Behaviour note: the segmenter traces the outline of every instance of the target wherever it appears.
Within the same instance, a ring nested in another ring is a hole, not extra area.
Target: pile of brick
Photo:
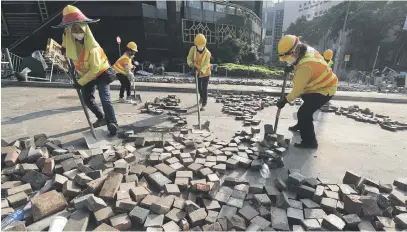
[[[407,123],[400,122],[393,120],[388,116],[380,114],[376,114],[368,108],[362,109],[358,105],[354,105],[347,107],[338,107],[328,104],[320,108],[322,112],[332,112],[338,115],[342,115],[355,120],[355,121],[373,124],[377,124],[383,129],[391,131],[407,130]]]
[[[181,126],[182,126],[188,123],[187,122],[186,117],[181,115],[183,113],[187,113],[187,109],[182,109],[181,106],[181,100],[175,95],[168,95],[167,97],[163,97],[163,98],[156,97],[154,101],[153,102],[149,101],[146,102],[143,109],[141,109],[141,113],[147,113],[153,115],[161,115],[165,113],[166,111],[168,115],[169,115],[168,120]]]
[[[222,84],[235,85],[256,86],[263,86],[282,87],[278,84],[274,83],[271,81],[266,81],[259,79],[256,80],[239,78],[230,79],[224,78],[213,78],[209,80],[209,84]],[[195,84],[195,78],[177,77],[156,77],[152,76],[154,77],[143,78],[145,77],[140,77],[136,78],[137,83],[138,82],[144,82],[165,83],[175,83],[179,84],[184,83]]]
[[[213,194],[222,177],[228,169],[232,170],[241,167],[258,170],[265,161],[271,163],[279,161],[281,166],[284,151],[277,140],[282,136],[269,134],[263,141],[255,136],[260,130],[254,127],[251,132],[239,131],[231,141],[221,141],[209,132],[202,134],[192,134],[184,130],[173,134],[173,139],[162,144],[153,145],[145,142],[143,137],[139,137],[127,130],[121,145],[106,147],[89,151],[77,150],[73,147],[65,147],[57,140],[52,140],[43,134],[17,140],[9,144],[2,140],[2,168],[1,184],[3,198],[1,203],[3,219],[28,203],[32,204],[31,209],[24,214],[23,222],[15,223],[9,226],[11,230],[44,230],[49,226],[53,217],[58,215],[69,218],[64,230],[75,231],[90,230],[91,221],[100,226],[96,230],[140,230],[159,227],[168,230],[184,229],[215,222],[220,208],[219,203],[209,198],[199,202],[192,193],[182,198],[186,192],[194,192],[198,194]],[[148,156],[141,155],[136,148],[150,146],[151,152]],[[47,185],[49,188],[40,193]]]
[[[223,103],[222,111],[226,114],[236,116],[234,120],[239,120],[243,121],[243,126],[259,125],[262,120],[255,119],[254,116],[257,115],[257,112],[262,110],[266,107],[272,106],[276,105],[277,101],[274,97],[257,95],[254,94],[250,95],[234,95],[230,94],[224,95],[219,94],[215,95],[216,103]]]

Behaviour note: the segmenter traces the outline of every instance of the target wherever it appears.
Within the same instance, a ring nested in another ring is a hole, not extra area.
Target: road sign
[[[116,38],[117,43],[120,44],[121,44],[121,39],[118,35]]]
[[[350,59],[350,55],[345,55],[344,61],[348,62]]]

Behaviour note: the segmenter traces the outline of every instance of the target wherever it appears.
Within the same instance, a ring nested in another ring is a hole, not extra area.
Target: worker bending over
[[[280,100],[277,104],[277,108],[283,108],[287,102],[290,102],[300,95],[304,102],[299,109],[297,114],[298,120],[298,125],[302,141],[293,145],[300,148],[318,148],[318,143],[315,134],[313,122],[313,113],[329,101],[336,92],[338,84],[338,79],[324,59],[324,57],[313,48],[300,42],[298,37],[293,35],[284,35],[278,43],[278,50],[280,61],[285,62],[290,66],[294,67],[293,87],[290,93],[285,97]]]
[[[86,105],[97,117],[97,121],[93,123],[93,127],[99,127],[107,124],[110,135],[116,135],[118,127],[113,106],[110,100],[110,84],[116,77],[116,73],[110,64],[104,51],[95,39],[87,23],[94,23],[100,21],[87,18],[78,8],[68,5],[63,9],[63,19],[61,23],[53,28],[64,28],[63,40],[62,45],[67,58],[72,60],[74,64],[76,73],[78,74],[79,80],[74,83],[74,87],[81,90],[81,93]],[[103,111],[96,105],[94,94],[97,87],[102,105]]]
[[[117,76],[121,84],[119,96],[119,102],[124,103],[133,103],[131,97],[131,82],[135,80],[134,71],[134,67],[131,61],[134,57],[136,52],[138,52],[136,43],[134,42],[129,42],[127,45],[125,53],[119,58],[113,66],[113,67],[116,71],[118,73]],[[124,99],[124,93],[126,90],[126,99]]]
[[[211,73],[211,69],[210,62],[211,54],[206,47],[206,37],[202,34],[197,34],[194,40],[194,45],[190,48],[187,59],[187,64],[197,72],[199,76],[198,79],[198,89],[200,96],[200,102],[202,105],[202,111],[207,104],[208,92],[208,86],[209,80]]]
[[[333,57],[333,51],[330,49],[328,49],[324,51],[323,55],[324,59],[327,63],[330,66],[328,67],[332,67],[333,63],[332,59]]]

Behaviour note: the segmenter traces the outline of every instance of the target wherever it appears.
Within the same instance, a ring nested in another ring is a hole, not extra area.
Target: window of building
[[[214,3],[210,2],[203,2],[203,9],[205,10],[214,11]]]
[[[272,29],[266,29],[266,36],[271,36],[272,34]]]
[[[216,12],[219,12],[226,13],[226,6],[224,5],[216,4]]]
[[[187,6],[191,8],[199,9],[203,8],[201,6],[201,2],[199,1],[190,0],[188,1],[187,2]]]
[[[229,6],[227,8],[227,13],[229,14],[233,14],[234,16],[235,12],[235,7]]]
[[[166,10],[167,8],[166,1],[158,0],[160,1],[156,1],[156,5],[157,9],[161,9]]]

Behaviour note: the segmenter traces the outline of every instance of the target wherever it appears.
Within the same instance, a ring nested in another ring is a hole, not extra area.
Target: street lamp
[[[339,58],[341,50],[342,44],[342,39],[345,33],[345,30],[348,16],[350,7],[351,1],[348,1],[348,5],[345,18],[343,25],[342,30],[340,34],[339,40],[339,44],[338,49],[335,56],[335,60],[338,61],[334,67],[334,73],[337,73],[338,68],[340,61],[339,63]],[[346,50],[344,49],[343,49],[344,51]]]

